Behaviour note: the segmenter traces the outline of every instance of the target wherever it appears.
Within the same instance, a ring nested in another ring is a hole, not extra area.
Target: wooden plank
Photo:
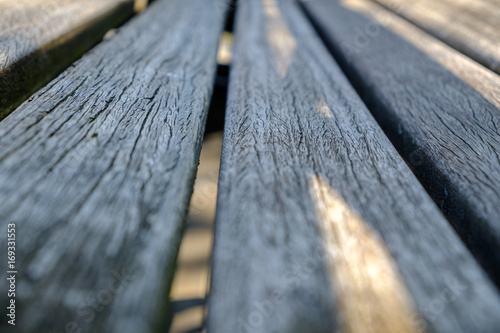
[[[0,124],[0,203],[1,244],[6,244],[7,223],[16,223],[17,303],[16,326],[12,327],[6,323],[5,307],[1,312],[1,332],[32,332],[159,332],[168,318],[168,290],[196,170],[215,73],[218,41],[225,20],[209,2],[201,0],[158,0],[109,39],[99,45],[23,104]],[[0,304],[7,304],[7,279],[0,280]],[[0,257],[6,258],[6,246],[1,246]]]
[[[472,83],[488,78],[478,89],[484,93],[490,83],[491,92],[497,97],[485,99],[482,94],[461,80],[447,69],[411,44],[363,15],[341,3],[318,0],[304,3],[323,35],[325,40],[344,68],[381,125],[433,198],[498,286],[500,286],[500,184],[500,116],[498,104],[499,78],[495,75],[489,75],[455,58],[455,62],[460,62],[456,72],[468,72],[469,77],[477,75],[476,80],[467,80]],[[380,7],[379,15],[386,20],[392,17]],[[446,49],[441,49],[444,58],[453,58]],[[371,28],[375,35],[369,36]],[[371,7],[368,11],[377,11]]]
[[[0,120],[6,116],[35,91],[41,87],[98,42],[108,30],[122,23],[134,13],[134,0],[15,0],[0,0]]]
[[[222,154],[208,319],[208,332],[424,332],[495,332],[500,323],[498,316],[500,309],[499,294],[381,130],[295,4],[286,0],[279,2],[265,1],[241,1],[236,15],[235,50],[231,74]]]
[[[431,34],[495,72],[500,74],[500,19],[500,4],[496,2],[485,1],[443,0],[415,0],[409,1],[373,0],[385,6],[412,22]]]
[[[451,72],[456,76],[466,83],[471,86],[493,105],[500,109],[500,81],[498,75],[492,72],[476,62],[430,35],[420,29],[397,15],[386,10],[373,2],[365,0],[343,0],[341,4],[366,16],[375,23],[383,26],[410,42],[420,50]],[[458,5],[459,0],[455,0]]]

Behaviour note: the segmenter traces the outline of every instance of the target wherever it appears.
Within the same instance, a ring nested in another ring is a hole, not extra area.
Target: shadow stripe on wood
[[[240,1],[236,14],[235,49],[231,74],[222,153],[208,314],[208,331],[216,333],[237,332],[363,332],[496,332],[500,322],[496,315],[500,310],[500,299],[497,291],[384,134],[319,39],[296,4],[291,1]],[[445,293],[450,301],[440,301]],[[434,310],[435,303],[443,307]]]
[[[395,12],[423,29],[496,73],[500,75],[500,4],[483,0],[467,1],[465,5],[462,0],[416,0],[408,1],[372,0]]]
[[[412,44],[388,30],[375,21],[359,13],[357,9],[346,4],[363,2],[345,2],[315,0],[303,3],[330,49],[344,69],[384,130],[449,220],[497,285],[500,286],[500,132],[500,115],[496,98],[485,92],[489,86],[479,86],[481,94]],[[478,75],[476,79],[467,81],[473,83],[486,78],[494,96],[500,86],[500,78],[495,75],[487,75],[465,61],[457,61],[466,68],[456,72],[463,72],[470,68],[468,76]],[[351,49],[359,35],[366,27],[375,27],[379,30],[376,36],[368,37],[362,47]],[[452,56],[446,49],[442,47],[443,57]],[[390,18],[390,13],[380,12],[379,16]],[[493,101],[488,101],[482,94]]]
[[[200,0],[158,0],[119,30],[115,36],[98,45],[18,108],[0,124],[0,203],[0,227],[6,230],[7,223],[16,223],[18,275],[16,301],[18,305],[17,325],[12,327],[6,323],[5,307],[1,312],[0,331],[5,332],[57,332],[77,329],[83,332],[157,332],[168,318],[168,292],[195,175],[217,65],[216,58],[219,37],[225,21],[209,1]],[[0,293],[1,304],[8,302],[7,293]],[[0,289],[8,290],[7,281],[2,278]],[[1,247],[0,255],[6,258],[6,247]],[[5,244],[6,232],[0,234],[1,243]]]
[[[0,0],[0,120],[4,118],[34,92],[45,84],[89,49],[101,40],[106,31],[122,23],[134,13],[134,0],[18,0],[14,1]]]

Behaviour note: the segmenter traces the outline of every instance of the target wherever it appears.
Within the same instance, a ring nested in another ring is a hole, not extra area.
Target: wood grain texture
[[[496,315],[500,311],[499,294],[393,147],[324,47],[303,15],[293,2],[258,1],[240,1],[236,15],[235,50],[231,74],[222,154],[208,319],[208,332],[364,332],[495,332],[500,323]]]
[[[411,44],[355,10],[333,1],[318,0],[303,3],[309,12],[328,45],[339,61],[385,131],[447,217],[498,286],[500,286],[500,132],[500,116],[498,104],[490,102],[474,89],[437,62]],[[498,91],[500,85],[498,76],[489,75],[492,92]],[[478,75],[478,79],[485,76],[472,69],[469,76]],[[370,29],[378,32],[371,37],[366,32]]]
[[[343,0],[342,4],[346,7],[366,16],[374,22],[387,28],[412,44],[473,88],[492,104],[500,109],[500,80],[498,75],[437,39],[395,14],[368,0]]]
[[[169,286],[194,179],[216,67],[216,52],[224,18],[215,11],[211,3],[201,0],[158,0],[120,30],[115,36],[99,45],[23,104],[0,124],[0,203],[0,228],[5,231],[8,223],[17,223],[18,321],[14,328],[6,324],[5,307],[0,318],[2,332],[50,332],[80,329],[84,332],[156,332],[168,316],[167,302]],[[6,279],[1,279],[0,290],[7,290]],[[1,292],[0,302],[5,305],[7,294]],[[1,246],[0,255],[6,257],[6,247]],[[5,244],[6,233],[2,232],[0,244]]]
[[[6,0],[0,0],[0,120],[4,118],[30,95],[50,80],[62,70],[68,66],[87,50],[98,42],[107,31],[123,22],[133,14],[134,8],[134,0],[20,0],[13,1]]]
[[[381,0],[373,0],[387,7],[420,27],[431,34],[500,75],[500,3],[492,1],[436,0],[413,0],[403,1]]]

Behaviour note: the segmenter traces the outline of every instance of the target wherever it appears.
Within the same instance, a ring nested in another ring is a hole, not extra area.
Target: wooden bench
[[[417,10],[383,7],[371,0],[315,0],[300,2],[284,0],[240,0],[235,15],[235,43],[228,88],[207,321],[205,329],[215,333],[263,332],[438,333],[498,332],[500,307],[500,158],[500,77],[483,66],[490,64],[446,39],[415,19],[427,32],[395,15],[414,15]],[[7,226],[15,222],[16,246],[16,326],[9,325],[8,309],[1,311],[0,332],[145,332],[166,332],[173,311],[168,295],[195,176],[217,65],[217,47],[231,4],[226,0],[158,0],[98,44],[107,30],[118,25],[134,14],[134,1],[53,0],[32,26],[27,21],[43,8],[40,1],[12,3],[0,0],[1,16],[20,26],[0,22],[0,41],[8,46],[0,54],[1,111],[0,134],[0,257],[7,258]],[[452,31],[467,31],[461,22],[477,23],[460,0],[439,0],[431,8],[448,8],[455,2],[462,19],[446,27]],[[5,278],[0,279],[0,304],[10,304],[9,283]],[[496,4],[483,1],[473,6],[478,12],[492,11]],[[456,38],[472,48],[472,42],[456,32]],[[0,270],[8,271],[6,258],[1,260]],[[180,301],[177,307],[184,309],[191,303]],[[478,33],[493,40],[496,34]]]

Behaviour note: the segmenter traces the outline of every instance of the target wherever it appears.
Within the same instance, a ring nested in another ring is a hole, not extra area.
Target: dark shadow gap
[[[170,293],[170,301],[174,310],[180,305],[187,305],[169,318],[168,333],[189,333],[202,332],[206,326],[207,300],[210,286],[212,243],[208,253],[203,257],[190,258],[189,254],[194,255],[205,249],[208,242],[213,242],[213,227],[216,202],[219,170],[220,152],[222,145],[222,134],[224,127],[226,105],[229,83],[230,59],[222,62],[219,58],[214,84],[214,88],[209,107],[206,124],[204,140],[188,215],[185,231],[181,243],[172,285]],[[229,53],[231,44],[236,0],[215,0],[222,1],[228,6],[229,10],[226,18],[225,27],[220,39],[219,52],[224,46]],[[182,280],[191,273],[191,277],[198,274],[206,275],[204,295],[199,293],[188,298],[179,289],[190,289],[188,279]],[[196,298],[196,303],[191,302],[192,298]]]
[[[223,131],[224,125],[226,102],[228,89],[229,73],[229,65],[218,65],[215,81],[214,89],[211,100],[207,118],[205,132],[205,136],[214,132]]]

